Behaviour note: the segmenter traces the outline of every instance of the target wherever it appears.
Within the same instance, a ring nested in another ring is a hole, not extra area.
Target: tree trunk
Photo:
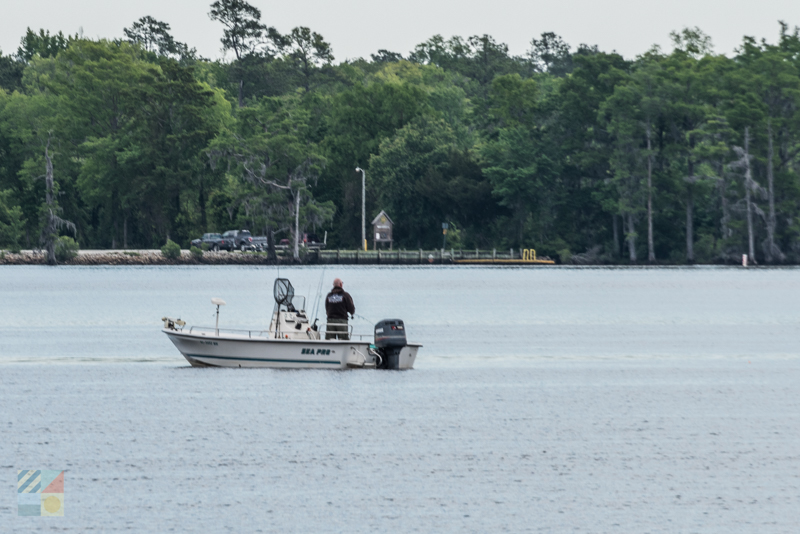
[[[308,58],[304,56],[303,60],[304,68],[303,66],[304,84],[304,88],[307,94],[310,90],[310,84],[311,70]]]
[[[621,255],[621,249],[619,239],[619,232],[617,216],[616,214],[612,214],[613,239],[613,254],[615,258]]]
[[[267,232],[268,246],[268,259],[271,261],[277,261],[277,256],[275,246],[275,232],[270,228]]]
[[[654,263],[655,259],[653,233],[652,208],[652,166],[651,139],[651,132],[649,122],[646,129],[647,139],[647,144],[648,156],[647,160],[648,164],[647,186],[648,190],[647,211],[648,241],[648,262]]]
[[[239,81],[238,94],[238,104],[239,108],[243,108],[244,107],[243,94],[243,79]]]
[[[76,235],[76,228],[74,224],[68,221],[62,219],[58,216],[59,208],[55,197],[56,193],[55,188],[53,165],[49,151],[50,139],[49,136],[45,149],[45,156],[46,172],[45,177],[46,191],[46,206],[47,210],[46,221],[40,237],[40,243],[42,243],[47,253],[47,263],[50,265],[57,265],[57,261],[55,253],[56,243],[58,239],[58,230],[66,226],[70,230]]]
[[[46,229],[45,242],[47,254],[47,263],[50,265],[57,265],[55,253],[55,220],[54,191],[54,176],[52,160],[49,154],[49,138],[48,144],[45,148],[46,173],[45,177],[46,185],[46,202],[48,210],[48,216]]]
[[[128,216],[126,212],[123,218],[123,249],[127,249],[128,247],[127,231],[128,225],[127,226]]]
[[[722,218],[720,222],[721,226],[722,238],[727,240],[730,236],[730,230],[728,225],[730,220],[730,213],[727,196],[727,183],[724,169],[724,165],[720,165],[720,192],[721,198]]]
[[[694,172],[693,161],[690,156],[687,159],[688,176],[687,187],[686,214],[686,255],[687,263],[692,264],[695,260],[693,242],[693,210],[694,206],[693,189]]]
[[[299,220],[300,198],[301,193],[298,189],[295,196],[295,210],[294,245],[294,254],[293,256],[295,261],[299,261],[299,242],[300,238],[299,233]]]
[[[199,203],[201,219],[201,224],[204,232],[208,227],[207,220],[206,201],[202,179],[200,183],[199,199]]]
[[[631,263],[636,263],[637,259],[635,241],[635,232],[633,219],[632,214],[629,213],[627,216],[628,220],[628,230],[626,238],[628,242],[629,255],[629,259]]]
[[[770,263],[774,261],[773,252],[775,248],[774,241],[774,237],[776,226],[776,220],[774,196],[774,175],[773,162],[774,156],[773,137],[773,133],[771,125],[771,118],[767,122],[768,144],[767,173],[768,189],[768,196],[769,208],[767,226],[767,238],[768,244],[766,254],[766,261]]]
[[[111,249],[116,249],[117,240],[116,239],[119,234],[119,197],[118,192],[115,187],[111,193],[110,204],[111,230],[110,232],[112,241],[111,244]]]
[[[748,239],[748,250],[749,254],[748,261],[755,264],[754,241],[753,229],[751,193],[752,185],[751,169],[749,151],[749,127],[745,127],[745,137],[744,141],[745,149],[745,184],[746,204]]]
[[[690,185],[688,192],[688,196],[686,206],[686,255],[687,263],[694,263],[695,259],[694,253],[693,242],[693,192]]]

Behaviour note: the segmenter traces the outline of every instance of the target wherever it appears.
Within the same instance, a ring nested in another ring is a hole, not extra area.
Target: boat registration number
[[[316,349],[316,351],[312,348],[305,348],[301,350],[301,354],[309,354],[326,355],[330,355],[331,351],[330,349]]]

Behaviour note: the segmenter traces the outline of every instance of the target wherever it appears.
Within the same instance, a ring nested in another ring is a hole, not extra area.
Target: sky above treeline
[[[793,0],[674,0],[667,2],[572,0],[337,0],[249,0],[262,11],[262,22],[284,33],[297,26],[307,26],[324,36],[332,45],[336,62],[370,55],[380,49],[407,54],[417,44],[436,34],[444,36],[490,34],[498,41],[508,44],[512,55],[523,55],[529,48],[530,40],[549,30],[559,34],[574,48],[581,43],[598,46],[603,51],[614,50],[631,59],[656,44],[670,50],[669,32],[686,27],[699,27],[713,38],[715,52],[731,54],[745,35],[774,42],[779,32],[778,19],[793,27],[800,24],[800,2]],[[197,49],[203,57],[218,59],[223,57],[219,40],[223,27],[208,18],[210,0],[139,0],[135,2],[112,0],[26,0],[4,2],[0,24],[0,49],[6,54],[15,52],[27,27],[74,35],[81,29],[87,38],[114,38],[123,36],[122,30],[141,17],[148,15],[170,24],[175,38]]]

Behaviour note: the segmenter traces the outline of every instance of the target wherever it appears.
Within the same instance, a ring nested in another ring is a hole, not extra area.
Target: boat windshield
[[[292,299],[292,306],[294,309],[294,311],[305,311],[305,297],[297,295],[294,295]],[[280,307],[280,311],[284,312],[285,311],[290,311],[287,305],[281,303]]]

